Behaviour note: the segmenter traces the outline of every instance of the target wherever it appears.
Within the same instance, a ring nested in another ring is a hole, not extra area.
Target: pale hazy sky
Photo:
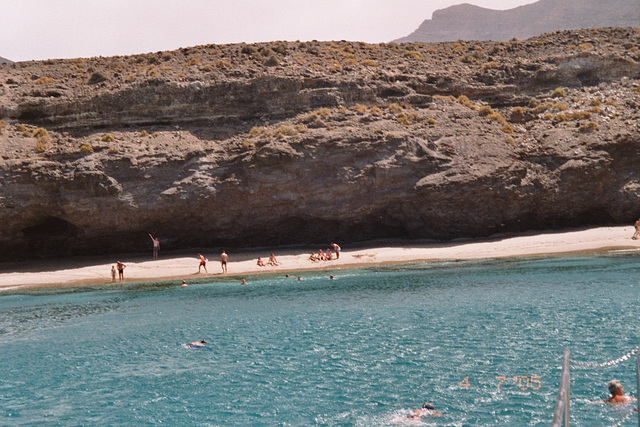
[[[39,59],[123,55],[168,50],[197,45],[284,40],[349,40],[373,43],[386,42],[408,35],[435,11],[455,4],[468,3],[487,8],[504,10],[532,3],[538,0],[273,0],[0,0],[0,56],[15,61]]]

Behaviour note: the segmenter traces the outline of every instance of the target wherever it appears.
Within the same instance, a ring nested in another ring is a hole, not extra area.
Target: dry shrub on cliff
[[[444,96],[442,95],[434,95],[433,98],[434,101],[438,101],[449,102],[456,100],[455,99],[453,96],[449,95]]]
[[[89,154],[94,152],[94,150],[91,144],[87,142],[84,142],[80,147],[80,152],[84,154]]]
[[[144,130],[139,133],[139,137],[148,137],[150,135],[148,131]]]
[[[54,82],[56,80],[52,79],[54,78],[46,77],[47,76],[37,79],[35,83],[39,85],[49,84]]]
[[[37,141],[35,147],[35,151],[39,153],[42,153],[46,151],[48,146],[46,143],[39,141]]]
[[[496,62],[489,62],[482,65],[481,70],[484,71],[491,69],[495,69],[499,68],[499,64]]]
[[[376,116],[378,116],[382,115],[382,110],[379,108],[375,106],[372,106],[370,109],[370,113]]]
[[[437,124],[437,120],[435,118],[431,118],[431,117],[427,119],[427,124],[431,125],[432,126],[436,124]]]
[[[8,123],[4,120],[0,120],[0,134],[2,134],[5,128],[6,129],[8,127]]]
[[[378,63],[376,61],[369,59],[362,61],[362,65],[372,67],[377,67],[378,65]]]
[[[422,59],[422,56],[420,52],[418,51],[412,50],[408,50],[403,53],[403,55],[404,57],[409,58],[416,60],[418,60]]]
[[[586,133],[588,132],[599,131],[599,127],[597,123],[591,121],[579,127],[579,131],[582,132]]]
[[[468,97],[464,95],[460,95],[457,100],[460,104],[474,110],[476,110],[476,106],[470,101]]]
[[[200,64],[200,59],[196,57],[190,57],[185,64],[185,66],[191,67],[189,66],[195,66]]]
[[[512,125],[511,125],[507,123],[502,127],[502,131],[505,133],[509,134],[513,134],[515,131]]]
[[[397,122],[404,125],[410,125],[411,123],[406,114],[404,113],[400,113],[396,118]]]
[[[265,128],[261,126],[255,126],[250,130],[249,135],[250,138],[254,138],[258,137],[264,133]]]
[[[387,107],[389,111],[390,112],[394,114],[397,113],[402,112],[402,108],[399,104],[395,103],[392,103]]]
[[[101,139],[102,142],[114,142],[115,140],[115,138],[113,134],[109,133],[105,134],[104,134]]]
[[[288,136],[292,136],[292,135],[296,134],[296,129],[292,126],[286,125],[282,125],[275,129],[274,134],[274,135],[280,139],[282,139]]]
[[[20,123],[15,125],[15,130],[19,132],[21,132],[22,136],[26,137],[30,137],[33,136],[32,133],[26,125]]]
[[[334,72],[340,71],[342,70],[342,66],[336,61],[334,59],[327,67],[327,71]]]
[[[44,128],[38,128],[33,131],[32,135],[40,141],[46,143],[50,142],[50,137],[47,130]]]
[[[225,61],[220,59],[215,64],[216,68],[220,69],[229,68],[230,66],[230,64],[229,63]]]
[[[494,113],[494,111],[490,106],[484,105],[485,106],[481,106],[478,111],[479,116],[483,117],[487,117],[489,115]]]
[[[352,107],[352,109],[353,111],[359,114],[363,114],[367,112],[368,108],[364,105],[357,103]]]
[[[562,88],[557,88],[551,93],[550,97],[555,98],[566,97],[567,95],[566,89]]]
[[[600,99],[596,98],[595,98],[591,100],[591,105],[595,107],[598,107],[602,105],[602,101]]]

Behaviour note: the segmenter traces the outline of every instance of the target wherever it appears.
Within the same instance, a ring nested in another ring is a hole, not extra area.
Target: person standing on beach
[[[635,232],[632,238],[633,240],[637,240],[640,235],[640,219],[638,219],[635,223]]]
[[[115,265],[112,265],[111,269],[111,273],[112,281],[115,281],[116,279],[116,270]]]
[[[333,247],[334,251],[336,254],[336,259],[339,259],[340,255],[340,253],[341,249],[339,245],[335,243],[334,243],[329,244]]]
[[[200,261],[198,269],[198,273],[200,273],[201,267],[204,267],[205,273],[209,274],[208,273],[206,266],[206,262],[207,262],[206,258],[201,254],[198,254],[199,259]]]
[[[124,269],[126,266],[125,264],[119,261],[118,260],[116,264],[118,272],[118,276],[119,280],[124,280]]]
[[[221,262],[222,274],[227,273],[228,256],[224,250],[221,255]]]
[[[158,259],[158,254],[160,247],[160,243],[159,239],[155,238],[150,234],[149,235],[153,243],[153,259]]]

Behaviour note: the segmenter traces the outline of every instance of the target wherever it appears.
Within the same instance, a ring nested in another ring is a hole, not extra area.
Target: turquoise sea
[[[0,425],[97,426],[132,425],[205,426],[373,426],[404,425],[463,426],[503,426],[550,425],[558,389],[562,351],[568,347],[574,360],[601,362],[617,358],[640,344],[640,260],[637,254],[612,254],[595,256],[413,264],[400,266],[302,273],[304,280],[265,275],[248,277],[248,286],[240,286],[238,277],[202,281],[181,289],[180,281],[101,286],[91,288],[0,293]],[[623,418],[627,409],[611,409],[598,401],[608,396],[606,382],[618,378],[629,393],[637,397],[634,358],[610,368],[572,370],[571,425],[608,427]],[[444,415],[411,422],[405,416],[425,402],[431,402]],[[209,343],[204,349],[186,349],[182,344],[205,338]]]

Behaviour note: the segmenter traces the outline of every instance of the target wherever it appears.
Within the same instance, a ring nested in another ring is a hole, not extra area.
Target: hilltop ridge
[[[570,30],[601,27],[621,27],[640,26],[640,0],[613,0],[609,1],[593,0],[541,0],[537,2],[502,11],[483,8],[466,3],[435,11],[431,19],[425,20],[416,30],[406,37],[400,38],[395,42],[433,42],[463,40],[488,40],[505,41],[514,38],[523,39],[560,30]]]
[[[135,56],[22,62],[0,66],[0,259],[85,253],[109,253],[147,249],[149,233],[160,236],[164,249],[351,242],[377,238],[447,239],[570,226],[629,224],[640,214],[640,30],[634,27],[555,32],[523,41],[384,44],[349,42],[284,42],[201,46]]]

